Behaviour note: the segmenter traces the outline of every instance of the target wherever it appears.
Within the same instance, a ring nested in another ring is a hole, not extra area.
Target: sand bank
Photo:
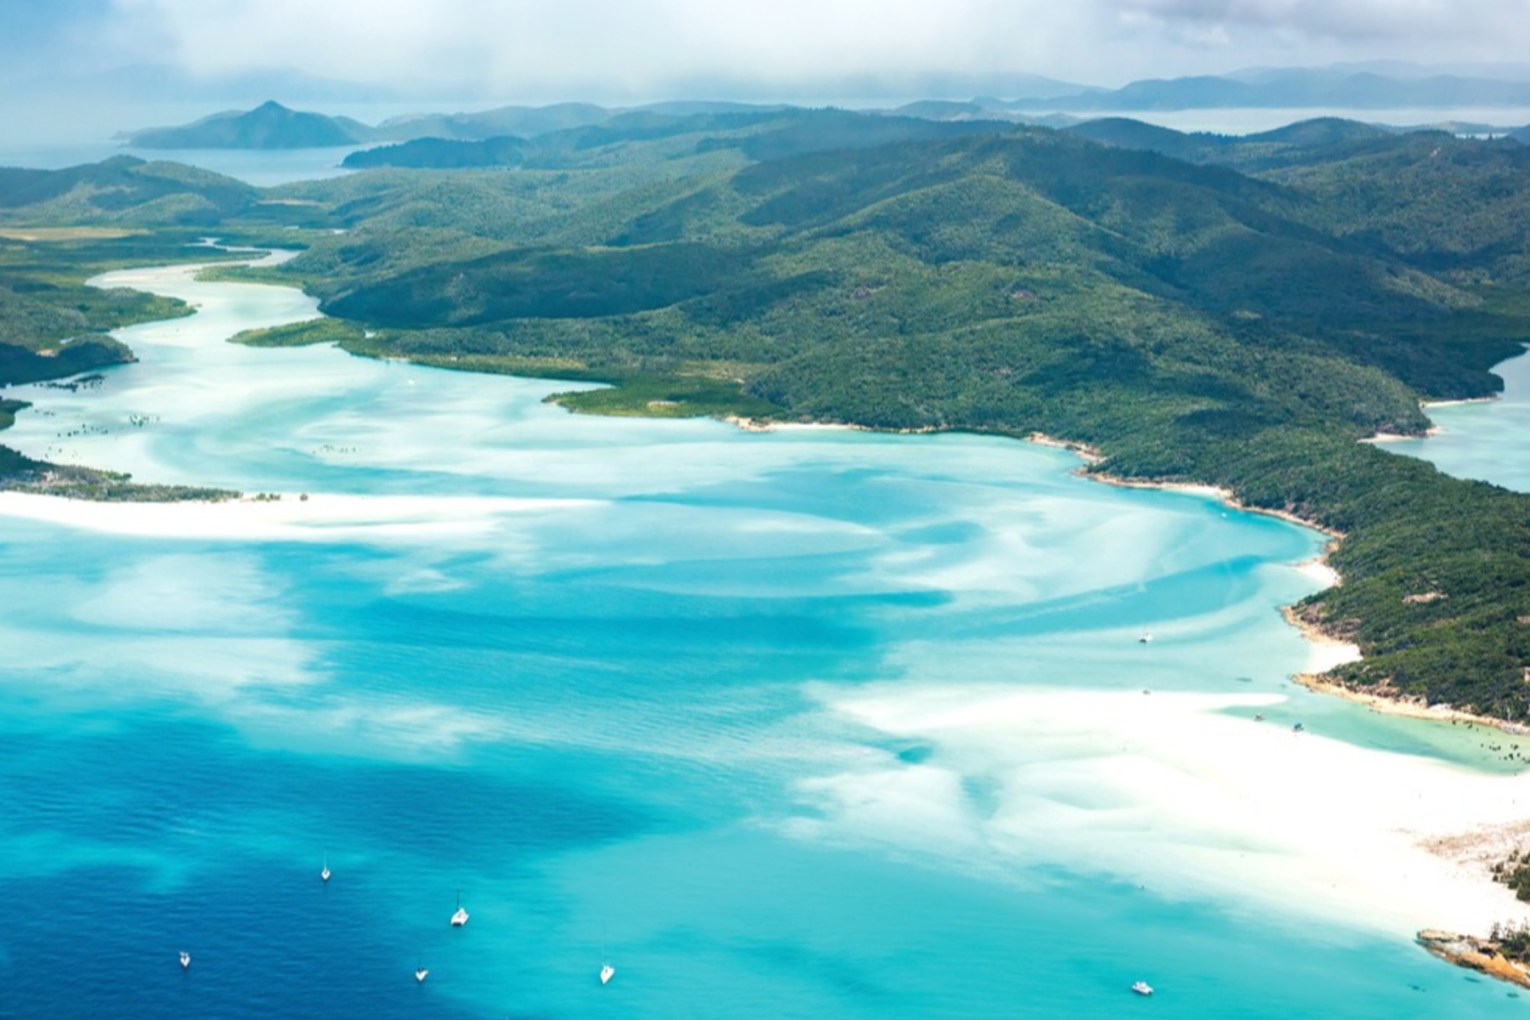
[[[151,538],[256,541],[329,541],[353,538],[430,538],[447,534],[480,533],[496,528],[504,515],[537,513],[589,504],[589,500],[318,494],[284,494],[278,499],[245,498],[216,502],[191,501],[160,503],[100,502],[18,492],[0,492],[0,515],[46,522],[97,532]]]
[[[1255,718],[1287,701],[1283,696],[1052,690],[891,684],[858,692],[822,691],[818,695],[837,715],[899,741],[916,741],[933,749],[917,766],[903,763],[891,752],[866,759],[855,769],[803,782],[800,794],[822,820],[795,823],[800,835],[887,843],[1021,880],[1041,867],[1058,867],[1136,884],[1166,898],[1206,899],[1268,919],[1319,920],[1409,937],[1424,926],[1486,933],[1494,922],[1530,919],[1530,910],[1487,876],[1486,861],[1524,835],[1530,776],[1492,776],[1427,758],[1373,750]]]

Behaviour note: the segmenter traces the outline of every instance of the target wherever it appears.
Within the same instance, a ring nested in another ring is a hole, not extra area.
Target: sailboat
[[[614,975],[616,969],[608,963],[602,965],[599,975],[601,984],[603,985],[608,984]]]
[[[460,900],[460,890],[458,890],[457,897],[457,909],[451,917],[450,922],[453,927],[462,927],[466,925],[469,919],[469,915],[465,908],[462,907]]]
[[[414,973],[417,983],[423,983],[429,973],[428,969],[419,966]]]
[[[191,958],[189,952],[183,950],[179,954],[180,965],[182,966],[183,970],[189,969]]]
[[[1143,980],[1138,980],[1131,985],[1131,990],[1135,993],[1142,996],[1151,996],[1154,992],[1153,987]]]
[[[330,880],[332,873],[327,862],[327,855],[326,853],[320,874],[321,881],[326,883]]]

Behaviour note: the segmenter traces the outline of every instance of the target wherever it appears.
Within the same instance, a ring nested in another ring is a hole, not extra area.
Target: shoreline
[[[898,435],[924,435],[956,431],[932,426],[894,429],[873,427],[853,423],[817,421],[780,421],[754,418],[742,415],[726,414],[715,419],[745,432],[762,433],[801,431],[830,431],[837,430]],[[638,415],[642,417],[663,418],[667,416],[657,415]],[[575,409],[568,409],[573,413],[582,413]]]
[[[1437,723],[1467,724],[1496,730],[1512,736],[1530,736],[1530,726],[1470,713],[1445,704],[1429,705],[1417,700],[1409,700],[1353,689],[1338,682],[1326,679],[1319,673],[1304,672],[1290,676],[1293,682],[1313,692],[1332,696],[1363,706],[1382,714]],[[1306,633],[1310,633],[1309,629],[1297,624]]]
[[[1326,566],[1327,557],[1345,537],[1344,533],[1284,510],[1254,506],[1243,503],[1233,490],[1207,483],[1181,482],[1131,478],[1080,469],[1076,473],[1083,477],[1119,487],[1181,492],[1214,498],[1229,508],[1237,511],[1273,517],[1321,533],[1330,539],[1329,547],[1314,562]],[[1341,583],[1341,577],[1334,571],[1335,584]]]
[[[1432,425],[1421,435],[1413,435],[1398,433],[1378,432],[1359,441],[1374,444],[1382,444],[1406,441],[1416,441],[1431,438],[1443,434],[1443,429],[1438,426]],[[1474,403],[1479,401],[1459,401],[1454,403]]]

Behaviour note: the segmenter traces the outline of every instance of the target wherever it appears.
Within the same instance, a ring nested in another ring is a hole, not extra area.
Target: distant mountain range
[[[1312,69],[1259,69],[1223,76],[1202,76],[1138,81],[1112,91],[1090,90],[1071,95],[1042,98],[1023,97],[1003,103],[1002,108],[1067,112],[1086,111],[1143,111],[1221,108],[1326,108],[1377,109],[1530,106],[1530,74],[1520,80],[1452,75],[1401,75],[1333,68]]]
[[[726,130],[806,109],[791,106],[701,101],[659,102],[629,109],[612,109],[587,102],[559,102],[550,106],[507,106],[475,113],[427,113],[387,119],[374,127],[354,119],[290,109],[268,100],[248,112],[218,113],[178,127],[156,127],[120,136],[128,145],[159,150],[202,148],[333,148],[380,146],[346,156],[345,167],[511,167],[535,162],[535,153],[599,147],[614,142],[659,138],[697,130]],[[1452,107],[1471,102],[1491,106],[1484,96],[1519,98],[1530,108],[1530,84],[1433,76],[1384,78],[1371,72],[1252,70],[1223,78],[1180,78],[1170,81],[1145,81],[1110,92],[1087,92],[1043,102],[1023,99],[922,100],[891,109],[820,113],[974,125],[1023,123],[1073,129],[1089,138],[1129,148],[1145,148],[1194,162],[1217,162],[1213,154],[1228,141],[1215,135],[1190,135],[1121,118],[1082,118],[1074,113],[1042,113],[1038,110],[1061,106],[1081,113],[1228,106],[1389,108],[1383,98],[1426,108],[1426,96],[1453,96]],[[1357,141],[1356,132],[1387,133],[1388,127],[1318,119],[1301,130],[1345,133],[1347,141]],[[1443,129],[1474,136],[1503,128],[1481,124],[1440,124]],[[1281,131],[1247,138],[1282,146]],[[1530,126],[1509,132],[1509,137],[1530,145]],[[896,141],[902,128],[892,128],[888,141]]]
[[[292,110],[272,100],[251,110],[219,113],[182,126],[145,129],[119,135],[128,146],[149,149],[283,149],[337,147],[428,139],[478,141],[509,136],[525,138],[605,124],[619,119],[646,116],[664,119],[698,114],[760,116],[786,110],[785,106],[693,101],[652,104],[631,110],[613,109],[587,103],[563,103],[539,107],[509,106],[476,113],[426,114],[391,118],[373,127],[350,118]]]

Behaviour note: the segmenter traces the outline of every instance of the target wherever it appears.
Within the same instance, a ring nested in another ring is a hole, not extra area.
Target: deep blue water
[[[25,390],[37,405],[7,438],[29,452],[64,444],[83,460],[155,478],[284,491],[283,512],[325,507],[336,492],[419,499],[373,520],[350,502],[282,529],[258,522],[203,535],[133,533],[107,510],[87,528],[0,514],[0,783],[7,809],[0,817],[0,1017],[1125,1017],[1481,1017],[1519,1015],[1508,989],[1434,962],[1394,929],[1316,909],[1328,890],[1292,882],[1262,834],[1183,825],[1164,809],[1221,780],[1198,764],[1145,800],[1116,777],[1131,729],[1085,732],[1064,762],[1002,763],[966,728],[909,733],[856,714],[860,698],[896,706],[946,691],[1082,692],[1110,699],[1212,695],[1246,718],[1254,695],[1272,719],[1363,746],[1492,767],[1478,744],[1446,729],[1378,717],[1288,686],[1309,651],[1274,611],[1315,587],[1289,565],[1317,554],[1320,535],[1185,494],[1117,490],[1072,477],[1069,455],[1000,440],[800,431],[754,436],[721,424],[579,419],[539,402],[549,384],[465,376],[350,359],[335,351],[250,351],[218,343],[232,323],[293,314],[278,291],[193,285],[204,315],[129,335],[142,358],[93,391]],[[1246,896],[1203,873],[1205,853],[1250,857]],[[577,499],[558,505],[482,504],[489,497]],[[473,919],[464,930],[446,924],[459,892]],[[65,443],[58,434],[90,421],[105,434]],[[1165,766],[1163,749],[1133,760],[1138,770]],[[1126,990],[1139,977],[1159,988],[1150,1001]],[[609,987],[595,978],[603,959],[618,967]],[[1083,831],[1088,856],[1059,850]]]

